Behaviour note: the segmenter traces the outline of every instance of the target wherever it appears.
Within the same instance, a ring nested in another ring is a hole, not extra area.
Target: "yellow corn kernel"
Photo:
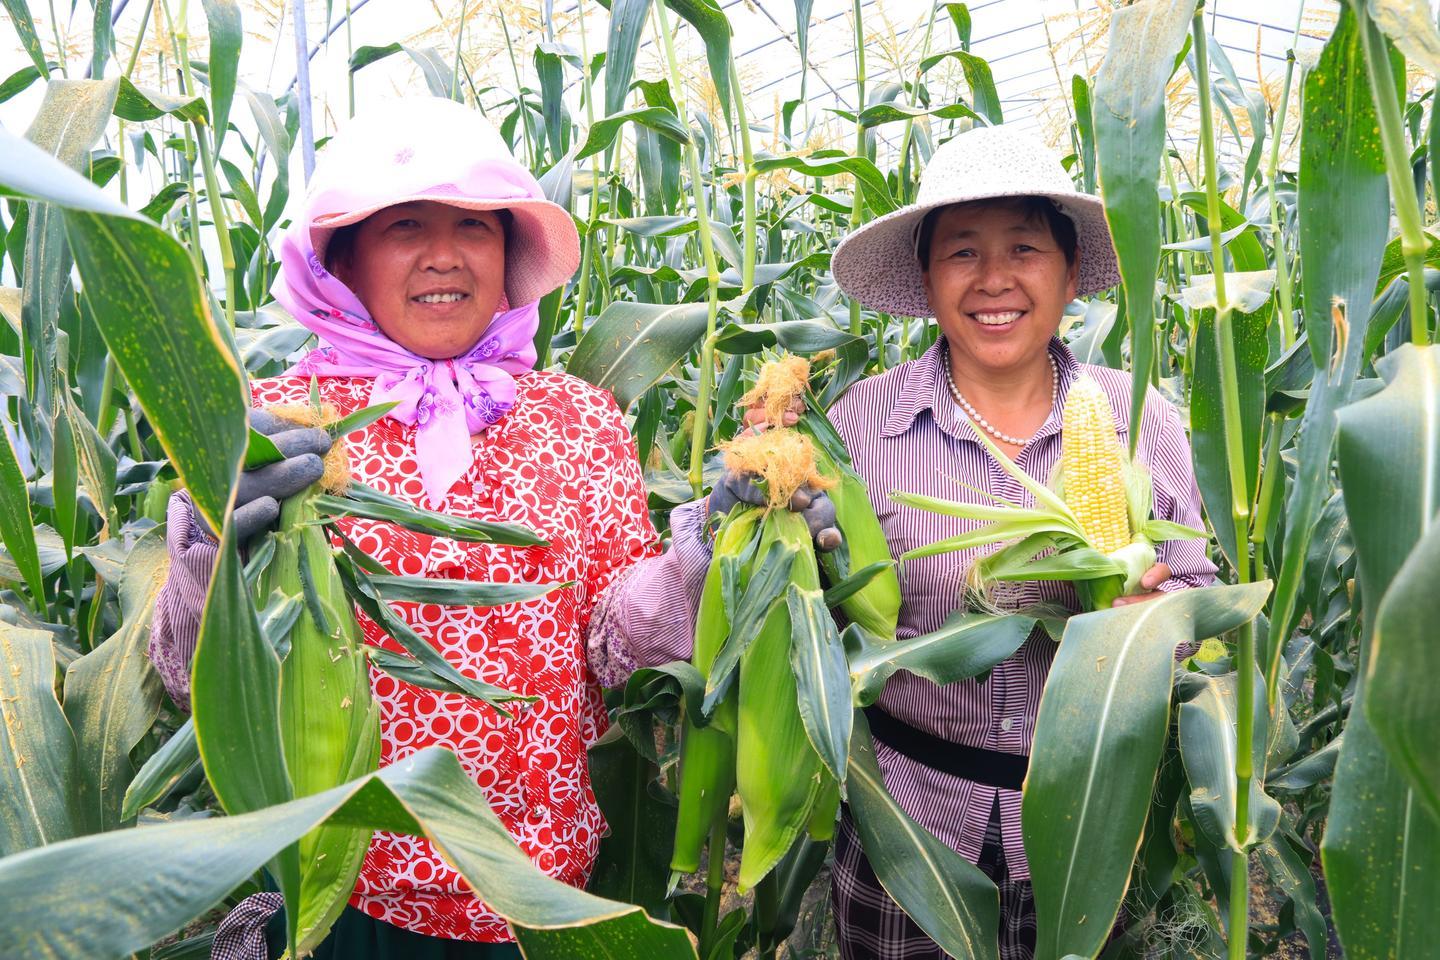
[[[1126,461],[1117,436],[1114,416],[1105,393],[1092,378],[1083,375],[1070,387],[1063,414],[1061,469],[1064,499],[1076,516],[1089,544],[1100,553],[1109,554],[1127,545],[1131,541],[1126,494]]]

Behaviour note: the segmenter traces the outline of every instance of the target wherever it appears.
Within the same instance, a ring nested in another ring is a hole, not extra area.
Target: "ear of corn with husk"
[[[342,443],[336,443],[326,459],[326,472],[318,483],[283,502],[277,528],[253,550],[251,573],[257,605],[269,611],[289,611],[290,626],[276,641],[281,660],[279,699],[285,764],[297,798],[325,791],[377,769],[380,745],[378,707],[371,694],[369,662],[403,680],[426,687],[477,696],[503,712],[505,702],[525,698],[462,675],[388,609],[374,584],[381,581],[391,593],[404,581],[427,582],[422,578],[376,577],[384,568],[347,543],[345,553],[332,549],[329,530],[338,516],[359,516],[390,521],[433,535],[516,544],[542,542],[524,528],[465,520],[421,510],[350,481]],[[353,890],[370,837],[368,829],[328,823],[306,835],[277,861],[277,874],[285,894],[290,955],[303,955],[322,942]],[[337,437],[367,424],[387,408],[366,410],[338,420],[328,408],[286,405],[269,411],[298,424],[325,426]],[[352,604],[357,603],[412,653],[412,657],[366,646]],[[272,443],[257,441],[247,462],[252,467],[279,457]]]
[[[1033,507],[1023,507],[974,488],[968,488],[986,503],[961,502],[896,491],[890,497],[897,503],[982,523],[976,529],[906,553],[901,560],[997,544],[1006,545],[978,561],[971,570],[971,581],[983,589],[999,581],[1052,579],[1073,581],[1084,610],[1105,609],[1118,597],[1139,592],[1141,576],[1156,562],[1156,541],[1206,536],[1204,532],[1151,517],[1152,485],[1147,469],[1128,460],[1117,436],[1114,416],[1103,390],[1092,378],[1083,375],[1070,387],[1063,415],[1062,452],[1052,490],[1027,475],[979,429],[974,433],[1005,470],[1025,487],[1035,500]]]
[[[820,841],[831,837],[843,791],[852,711],[844,647],[822,590],[822,568],[841,612],[883,640],[894,639],[900,592],[887,545],[861,480],[848,468],[848,457],[822,412],[812,406],[797,428],[776,429],[726,445],[729,465],[756,473],[770,500],[768,507],[738,504],[720,525],[698,615],[693,663],[707,681],[700,716],[685,714],[682,729],[679,820],[672,869],[678,873],[697,870],[705,840],[726,817],[731,790],[738,792],[745,828],[738,887],[745,892],[769,874],[804,833]],[[804,517],[783,507],[800,484],[826,491],[836,503],[837,524],[847,542],[840,550],[818,556]],[[757,386],[742,402],[765,406],[773,423],[806,390],[807,361],[792,357],[764,367]]]

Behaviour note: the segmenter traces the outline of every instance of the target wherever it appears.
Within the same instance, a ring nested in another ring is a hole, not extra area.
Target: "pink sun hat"
[[[412,201],[434,201],[471,210],[509,210],[514,220],[508,233],[505,263],[505,293],[512,308],[529,304],[565,283],[575,272],[580,256],[579,236],[569,212],[546,198],[538,182],[515,158],[499,133],[479,112],[450,100],[426,96],[413,96],[373,104],[340,128],[320,153],[303,213],[316,257],[323,263],[327,245],[338,228],[356,223],[389,206]]]

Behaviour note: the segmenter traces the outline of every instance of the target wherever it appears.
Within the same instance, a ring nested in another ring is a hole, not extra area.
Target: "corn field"
[[[679,843],[681,732],[709,713],[707,679],[687,663],[641,670],[607,697],[614,726],[589,752],[595,791],[611,828],[587,892],[544,878],[513,842],[451,753],[437,749],[301,789],[306,770],[284,766],[277,643],[301,616],[349,616],[347,595],[373,617],[409,593],[338,549],[333,583],[240,558],[229,521],[239,472],[263,454],[246,425],[246,379],[276,375],[313,341],[270,297],[278,235],[334,120],[314,111],[305,62],[290,89],[255,90],[238,71],[256,29],[236,0],[146,0],[138,33],[118,35],[121,4],[94,0],[91,47],[61,42],[54,7],[4,0],[22,66],[0,82],[0,102],[44,89],[25,131],[0,129],[0,391],[7,405],[0,481],[0,957],[206,957],[220,916],[320,838],[386,830],[429,837],[535,958],[831,957],[824,830],[788,838],[737,887],[725,860],[742,854],[739,818],[722,805]],[[1056,81],[1057,145],[1078,188],[1103,195],[1124,283],[1068,309],[1060,333],[1081,361],[1131,371],[1135,412],[1151,384],[1185,412],[1219,585],[1047,624],[1060,645],[1041,705],[1022,808],[1039,925],[1037,957],[1426,957],[1440,956],[1440,704],[1430,673],[1440,595],[1440,349],[1433,345],[1440,285],[1438,27],[1424,0],[1344,0],[1329,5],[1317,56],[1288,58],[1278,88],[1243,83],[1194,0],[1142,0],[1095,9],[1109,19],[1103,62]],[[951,2],[934,7],[899,67],[903,82],[866,83],[866,15],[854,4],[856,110],[751,100],[726,11],[714,0],[581,0],[582,17],[559,39],[536,28],[554,10],[473,3],[441,45],[352,46],[348,4],[326,4],[325,51],[347,57],[353,112],[356,75],[389,57],[414,63],[412,89],[482,109],[581,233],[581,269],[541,303],[536,362],[610,389],[631,423],[658,530],[672,507],[709,491],[762,363],[784,353],[809,357],[816,415],[860,378],[919,357],[936,339],[934,322],[878,314],[845,297],[829,275],[830,253],[850,229],[911,202],[933,149],[962,130],[1006,120],[991,65],[969,49],[986,11]],[[916,826],[885,790],[861,708],[901,669],[944,683],[983,674],[1019,647],[1034,619],[970,616],[915,642],[833,629],[820,588],[848,575],[811,565],[789,608],[828,642],[824,681],[795,695],[842,706],[823,729],[822,769],[844,793],[881,882],[925,931],[955,957],[997,958],[995,888],[974,866]],[[223,542],[193,676],[193,718],[171,703],[145,653],[157,591],[166,578],[165,503],[182,486]],[[450,537],[524,537],[350,494],[294,506],[296,531],[338,512],[367,510]],[[506,705],[420,646],[387,667]],[[509,83],[478,82],[474,35],[503,62]],[[716,576],[708,601],[733,626],[745,612]],[[298,597],[269,607],[254,598],[258,578]],[[276,537],[276,555],[304,565],[307,546]],[[682,32],[704,56],[682,61],[674,40]],[[448,602],[482,604],[515,599],[456,593]]]

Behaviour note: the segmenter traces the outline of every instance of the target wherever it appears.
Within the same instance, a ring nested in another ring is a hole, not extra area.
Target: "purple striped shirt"
[[[899,490],[956,500],[970,497],[956,479],[1022,505],[1033,505],[1033,497],[989,455],[948,393],[941,369],[943,338],[918,359],[856,383],[828,412],[864,480],[893,556],[975,528],[977,523],[894,504],[887,494]],[[606,600],[603,620],[593,624],[591,661],[604,682],[615,682],[630,668],[690,657],[693,623],[709,550],[700,533],[703,504],[679,506],[672,514],[673,546],[664,556],[641,562]],[[927,733],[965,745],[1018,754],[1028,754],[1039,702],[1056,644],[1038,631],[1011,657],[997,666],[984,684],[971,679],[941,686],[903,671],[890,680],[878,703],[894,716]],[[888,790],[912,817],[972,862],[979,856],[988,817],[998,792],[1005,857],[1016,880],[1030,878],[1020,833],[1020,793],[979,784],[928,768],[877,742],[877,754]],[[1142,414],[1136,459],[1152,471],[1155,517],[1199,528],[1202,513],[1184,426],[1177,409],[1151,388]],[[961,605],[965,572],[986,547],[906,561],[900,571],[902,598],[897,637],[903,641],[935,630]],[[1015,458],[1029,476],[1047,482],[1060,454],[1061,411],[1070,386],[1085,371],[1104,389],[1116,417],[1119,436],[1128,444],[1130,375],[1126,372],[1079,363],[1058,339],[1049,345],[1060,375],[1058,395],[1048,419]],[[1160,543],[1157,558],[1171,567],[1172,579],[1159,588],[1166,591],[1211,584],[1215,570],[1202,539]],[[1075,609],[1074,588],[1060,581],[1014,583],[998,600],[1007,607],[1051,599]]]

